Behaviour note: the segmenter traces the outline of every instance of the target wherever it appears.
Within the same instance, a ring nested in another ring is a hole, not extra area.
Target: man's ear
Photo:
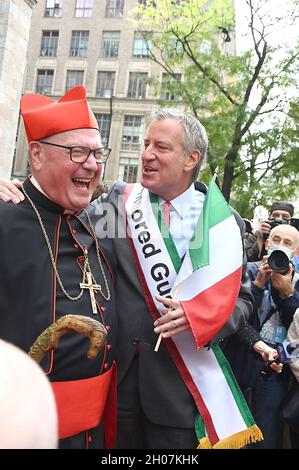
[[[269,238],[267,238],[267,240],[265,242],[265,247],[266,251],[268,251],[269,243]]]
[[[32,169],[38,172],[41,168],[44,157],[41,144],[40,143],[36,141],[32,141],[29,145],[29,152],[31,163]]]
[[[185,170],[188,171],[192,171],[200,161],[201,159],[201,155],[199,151],[197,150],[193,150],[193,152],[187,156],[185,163]]]

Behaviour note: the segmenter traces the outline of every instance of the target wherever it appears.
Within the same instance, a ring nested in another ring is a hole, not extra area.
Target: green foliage
[[[228,38],[234,38],[234,13],[231,0],[148,0],[146,7],[139,5],[131,13],[138,31],[151,31],[150,59],[160,65],[170,79],[161,85],[158,79],[151,80],[159,98],[165,90],[181,100],[160,101],[161,106],[176,105],[192,113],[206,126],[209,137],[209,154],[207,164],[201,172],[201,180],[207,182],[218,165],[219,177],[224,195],[245,216],[250,216],[254,206],[274,198],[291,198],[296,190],[296,179],[299,168],[298,157],[298,103],[290,105],[289,90],[297,85],[295,75],[298,69],[299,45],[282,51],[282,45],[278,47],[268,44],[268,34],[286,18],[271,18],[263,9],[268,0],[247,0],[251,16],[249,28],[253,43],[252,50],[236,55],[233,44]],[[295,13],[290,15],[290,22],[294,21]],[[293,1],[295,7],[298,0]]]

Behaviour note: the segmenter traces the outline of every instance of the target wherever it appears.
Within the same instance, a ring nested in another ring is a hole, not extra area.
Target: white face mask
[[[276,250],[279,250],[283,252],[287,255],[290,260],[292,256],[292,250],[289,248],[282,246],[270,245],[268,248],[268,255],[271,255],[272,252]]]

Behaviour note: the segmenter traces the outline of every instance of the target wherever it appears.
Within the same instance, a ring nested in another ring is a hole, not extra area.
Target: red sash
[[[52,382],[51,385],[55,395],[58,415],[59,439],[66,438],[87,430],[97,427],[104,416],[104,423],[106,443],[106,448],[113,448],[115,443],[117,398],[116,387],[116,366],[114,362],[110,370],[101,375],[87,379],[82,380],[58,382]]]

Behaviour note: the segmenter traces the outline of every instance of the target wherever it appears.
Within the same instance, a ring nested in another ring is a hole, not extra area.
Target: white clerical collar
[[[40,185],[33,175],[31,175],[30,178],[31,183],[46,197],[50,200],[55,203],[44,191],[41,187]],[[73,211],[65,209],[64,212],[64,214],[73,214],[76,212],[74,211]]]
[[[43,190],[38,182],[33,175],[30,175],[30,180],[31,182],[36,188],[37,189],[44,195],[49,199],[51,200],[51,199]]]
[[[189,207],[196,198],[197,192],[195,188],[194,184],[191,184],[186,191],[170,201],[172,206],[181,218],[183,218],[184,212],[184,207],[188,206]],[[164,199],[160,198],[159,199],[159,205],[161,206],[165,201]]]

